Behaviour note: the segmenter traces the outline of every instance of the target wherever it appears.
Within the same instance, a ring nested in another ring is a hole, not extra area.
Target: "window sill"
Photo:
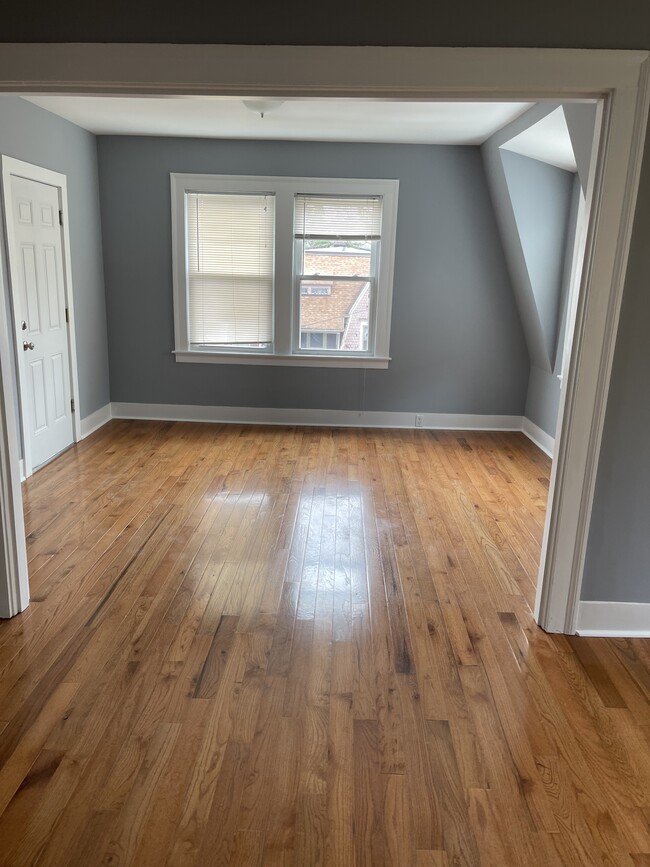
[[[178,363],[199,363],[301,367],[379,369],[387,369],[391,358],[385,357],[335,357],[320,355],[293,355],[287,356],[264,353],[215,353],[199,351],[177,350],[172,353]]]

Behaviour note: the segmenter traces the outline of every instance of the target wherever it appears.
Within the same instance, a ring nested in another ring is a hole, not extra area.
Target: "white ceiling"
[[[259,113],[247,109],[240,99],[231,97],[165,97],[161,98],[76,96],[45,96],[22,97],[96,134],[176,136],[222,138],[385,142],[435,144],[479,144],[530,107],[531,103],[374,101],[365,100],[295,99],[285,101],[261,117]]]
[[[500,147],[503,149],[545,162],[560,168],[573,172],[578,171],[570,136],[567,126],[563,109],[560,107]]]

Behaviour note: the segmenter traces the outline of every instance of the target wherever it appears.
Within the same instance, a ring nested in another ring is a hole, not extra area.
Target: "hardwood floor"
[[[31,478],[24,487],[33,601],[26,613],[0,624],[0,864],[4,866],[277,867],[481,867],[573,865],[650,866],[650,642],[551,637],[535,627],[531,614],[550,463],[522,434],[302,429],[128,422],[113,422]]]

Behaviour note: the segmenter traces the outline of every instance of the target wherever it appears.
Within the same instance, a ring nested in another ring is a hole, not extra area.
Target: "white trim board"
[[[15,381],[9,373],[12,369],[13,329],[10,324],[7,306],[4,302],[7,291],[4,268],[0,266],[0,292],[2,299],[0,306],[0,583],[0,618],[13,617],[29,605],[29,586],[23,504],[21,486],[22,467],[19,456],[18,421],[15,404]]]
[[[82,438],[87,436],[107,423],[111,418],[122,419],[251,424],[256,425],[270,425],[356,427],[405,429],[501,431],[522,432],[549,457],[553,457],[554,439],[527,418],[516,415],[463,414],[346,410],[245,407],[158,404],[113,402],[81,420]],[[422,424],[416,424],[416,415],[422,416]]]
[[[544,431],[544,430],[529,419],[525,415],[522,419],[521,428],[522,432],[549,457],[553,459],[555,444],[555,439]]]
[[[580,601],[578,608],[576,632],[579,636],[626,637],[650,637],[650,603],[591,601]]]
[[[410,429],[521,431],[521,416],[427,413],[421,414],[423,423],[416,426],[416,414],[411,412],[369,411],[321,409],[275,408],[128,403],[111,403],[112,418],[126,419],[270,425],[389,428]]]
[[[87,416],[81,419],[81,439],[85,438],[106,424],[113,416],[110,402]]]
[[[266,97],[359,97],[392,98],[397,92],[401,97],[426,98],[433,93],[441,99],[470,93],[480,100],[499,92],[502,98],[554,99],[588,95],[595,98],[615,87],[636,87],[640,65],[648,59],[648,51],[591,49],[322,46],[126,43],[3,43],[0,59],[0,89],[16,92],[135,94],[207,94]]]
[[[81,437],[85,438],[113,419],[153,420],[264,425],[358,427],[404,429],[498,431],[522,432],[552,459],[554,439],[525,417],[514,415],[426,413],[417,414],[409,412],[274,408],[133,403],[116,402],[105,405],[81,420]],[[21,459],[20,464],[21,477],[24,481],[23,463]],[[416,424],[416,415],[422,416],[422,424]]]

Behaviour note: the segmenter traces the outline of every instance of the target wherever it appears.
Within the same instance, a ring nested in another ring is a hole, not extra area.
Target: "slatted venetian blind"
[[[350,241],[355,240],[376,241],[381,239],[382,217],[382,200],[381,196],[367,197],[358,197],[306,195],[299,194],[295,198],[294,234],[297,239],[312,240],[333,240]]]
[[[275,200],[273,195],[186,193],[189,300],[189,338],[192,345],[223,346],[270,344],[273,339],[273,279]]]

